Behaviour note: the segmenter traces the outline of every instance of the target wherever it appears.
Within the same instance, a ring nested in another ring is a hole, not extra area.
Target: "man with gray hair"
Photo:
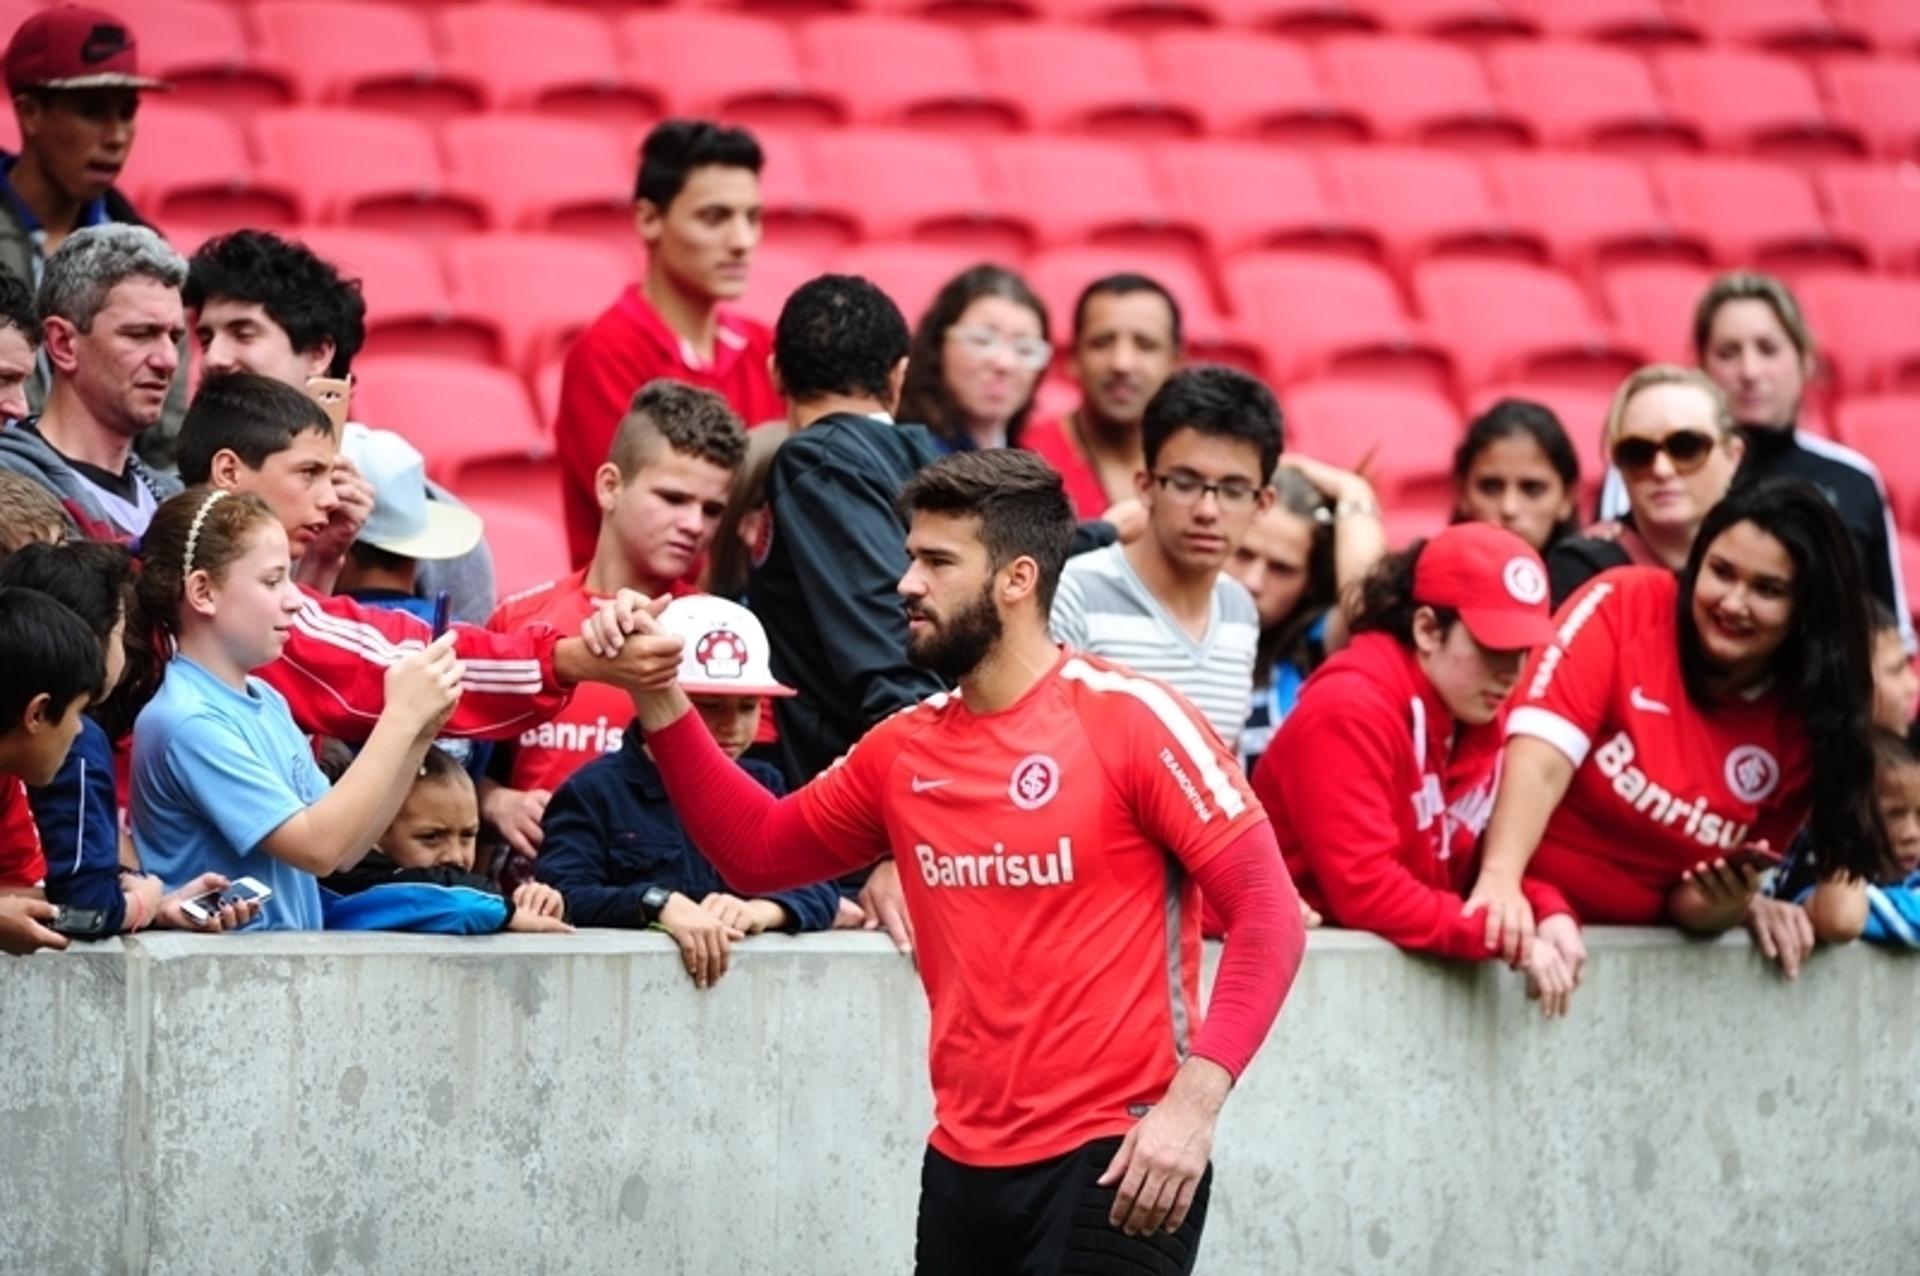
[[[181,488],[176,478],[151,470],[133,451],[136,438],[159,424],[180,365],[179,345],[186,329],[181,290],[187,270],[185,261],[150,228],[114,223],[75,231],[47,261],[37,297],[52,380],[42,413],[0,434],[0,468],[36,479],[59,497],[76,533],[93,538],[122,539],[142,535],[158,503]]]

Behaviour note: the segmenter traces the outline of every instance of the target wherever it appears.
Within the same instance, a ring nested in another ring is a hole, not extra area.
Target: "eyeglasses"
[[[1658,440],[1637,436],[1620,439],[1612,447],[1612,458],[1615,465],[1625,473],[1643,473],[1651,469],[1660,453],[1666,453],[1676,472],[1683,475],[1692,473],[1703,465],[1719,441],[1710,434],[1692,430],[1678,430]]]
[[[1047,366],[1052,356],[1052,345],[1043,339],[1031,337],[1009,337],[991,328],[972,325],[951,328],[947,335],[972,354],[982,356],[990,355],[1004,349],[1011,354],[1019,365],[1028,370],[1038,370]]]
[[[1260,489],[1259,485],[1244,479],[1233,478],[1217,482],[1209,482],[1189,471],[1176,471],[1169,474],[1154,474],[1153,479],[1180,504],[1195,504],[1205,495],[1212,494],[1223,508],[1244,507],[1253,503]]]

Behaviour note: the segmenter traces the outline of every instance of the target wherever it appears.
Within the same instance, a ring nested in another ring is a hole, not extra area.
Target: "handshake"
[[[658,618],[672,598],[665,593],[655,598],[625,588],[600,604],[581,624],[581,638],[591,657],[600,665],[594,679],[617,686],[631,694],[644,720],[650,707],[669,710],[667,720],[678,717],[684,701],[676,686],[685,642],[680,636],[668,632]]]

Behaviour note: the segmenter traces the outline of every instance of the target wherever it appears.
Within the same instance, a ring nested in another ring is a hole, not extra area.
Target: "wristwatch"
[[[657,924],[664,909],[674,893],[667,888],[659,886],[648,887],[641,897],[641,913],[644,922],[649,925]]]

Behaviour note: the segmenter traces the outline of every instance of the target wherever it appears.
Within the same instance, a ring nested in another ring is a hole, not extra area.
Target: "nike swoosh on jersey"
[[[916,794],[948,785],[953,782],[952,778],[940,778],[924,780],[916,775],[911,777],[910,784],[911,790]]]
[[[1639,685],[1630,688],[1630,702],[1633,708],[1650,713],[1671,715],[1671,709],[1665,703],[1646,697]]]

